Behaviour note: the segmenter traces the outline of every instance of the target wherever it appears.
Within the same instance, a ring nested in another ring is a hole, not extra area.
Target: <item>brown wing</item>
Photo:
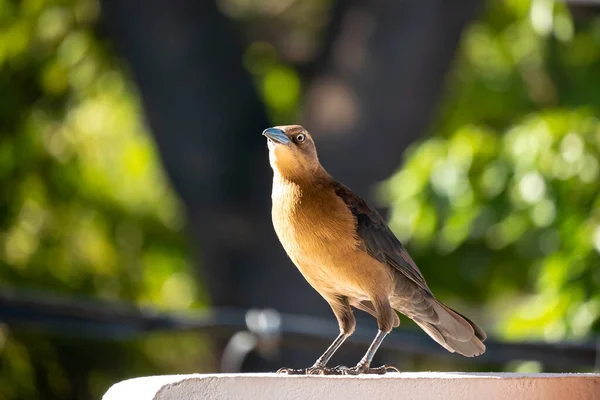
[[[362,199],[342,184],[335,182],[334,187],[336,193],[346,204],[356,218],[357,228],[357,236],[361,241],[369,255],[381,262],[397,270],[427,292],[433,296],[422,274],[404,247],[391,231],[385,221],[377,211],[372,208]]]

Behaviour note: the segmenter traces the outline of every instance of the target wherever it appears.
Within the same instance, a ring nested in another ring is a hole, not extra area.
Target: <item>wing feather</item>
[[[357,228],[357,235],[368,254],[379,261],[393,268],[401,273],[428,293],[433,296],[422,274],[404,247],[389,228],[382,216],[365,201],[342,184],[335,182],[334,187],[336,193],[345,203],[353,214],[356,219]]]

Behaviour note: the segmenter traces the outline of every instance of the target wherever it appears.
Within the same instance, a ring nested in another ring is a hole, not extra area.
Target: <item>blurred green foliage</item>
[[[585,337],[600,330],[600,140],[600,18],[590,17],[576,22],[563,3],[543,0],[527,1],[492,1],[485,17],[470,27],[463,37],[459,58],[450,79],[449,89],[431,138],[408,149],[402,169],[382,187],[392,207],[391,225],[401,239],[409,242],[435,293],[456,303],[485,304],[486,314],[475,318],[495,325],[498,333],[509,339],[537,338],[552,341]]]
[[[193,278],[183,233],[183,213],[160,168],[154,146],[147,132],[135,91],[107,46],[94,35],[95,24],[99,16],[99,3],[94,0],[30,0],[22,1],[0,0],[0,204],[0,284],[74,294],[86,294],[108,299],[120,299],[167,309],[183,309],[204,304],[203,291]],[[42,336],[29,332],[1,329],[0,334],[0,399],[47,398],[99,398],[110,384],[125,377],[139,374],[198,370],[202,359],[209,357],[202,340],[196,335],[179,335],[175,338],[158,335],[121,345]]]

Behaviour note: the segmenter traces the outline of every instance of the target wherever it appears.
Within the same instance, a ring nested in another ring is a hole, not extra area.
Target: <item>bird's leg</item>
[[[335,352],[339,349],[344,342],[354,331],[356,323],[353,313],[348,300],[346,297],[335,297],[327,299],[338,321],[340,328],[340,333],[327,349],[316,361],[311,367],[304,369],[281,368],[276,373],[318,375],[340,375],[344,373],[345,369],[337,368],[327,368],[326,365]]]
[[[356,375],[364,373],[369,374],[385,374],[388,370],[395,370],[396,372],[400,372],[394,365],[385,365],[381,367],[375,368],[370,367],[372,361],[381,344],[387,335],[391,330],[393,326],[395,313],[387,300],[382,301],[374,301],[373,303],[377,312],[379,330],[373,341],[369,347],[366,353],[356,366],[352,368],[343,368],[343,374]]]
[[[324,353],[319,357],[311,368],[324,368],[329,361],[333,355],[341,346],[349,335],[341,331],[337,337]]]
[[[389,370],[393,370],[397,372],[400,372],[394,365],[386,365],[376,368],[371,368],[370,365],[375,354],[388,333],[384,331],[379,330],[375,338],[369,347],[366,353],[356,366],[352,368],[347,368],[342,370],[343,374],[349,375],[368,374],[385,374]]]
[[[341,332],[327,349],[316,361],[311,367],[304,369],[281,368],[277,373],[284,373],[290,375],[321,375],[342,374],[342,372],[335,369],[326,368],[326,364],[343,343],[349,335]]]

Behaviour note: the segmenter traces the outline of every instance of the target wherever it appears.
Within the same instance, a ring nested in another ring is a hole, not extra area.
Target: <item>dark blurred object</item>
[[[164,165],[188,212],[188,221],[200,253],[213,305],[218,306],[256,307],[277,307],[283,311],[327,315],[328,307],[302,280],[285,256],[270,226],[270,178],[265,147],[259,133],[270,124],[248,73],[242,66],[242,48],[229,23],[218,10],[214,2],[182,0],[168,2],[103,0],[104,23],[131,67],[140,89],[150,126],[158,144]],[[322,158],[334,174],[366,197],[372,184],[387,177],[399,165],[399,155],[410,142],[422,134],[437,103],[439,92],[463,27],[475,14],[478,2],[470,1],[457,7],[440,0],[415,3],[387,1],[365,2],[336,2],[333,23],[319,59],[323,64],[313,70],[314,84],[309,93],[307,107],[307,127],[322,134],[317,139],[323,146]],[[362,151],[366,139],[373,150],[367,154]],[[340,114],[335,107],[345,107]],[[362,163],[355,162],[359,153]]]
[[[443,89],[447,73],[454,58],[463,29],[475,17],[483,5],[481,1],[469,0],[456,4],[439,0],[415,1],[343,1],[345,9],[338,18],[338,30],[332,38],[333,44],[324,59],[321,70],[309,86],[303,126],[315,134],[321,160],[332,175],[365,197],[369,197],[374,184],[388,178],[399,166],[402,152],[429,128]]]
[[[276,362],[281,362],[276,351],[279,345],[296,350],[305,349],[317,350],[328,344],[331,337],[339,330],[334,320],[279,312],[272,310],[247,310],[236,308],[220,308],[194,313],[166,313],[147,308],[141,309],[125,303],[101,301],[83,298],[68,298],[53,296],[43,293],[19,292],[3,289],[0,295],[0,321],[7,324],[12,328],[39,331],[44,333],[95,340],[101,339],[122,340],[159,331],[191,331],[206,333],[226,339],[244,336],[245,340],[237,340],[226,355],[229,366],[240,366],[249,349],[259,350]],[[568,371],[582,369],[599,368],[600,350],[595,341],[552,343],[528,342],[502,343],[491,338],[486,341],[487,351],[483,356],[469,359],[469,363],[500,364],[516,360],[540,361],[545,371]],[[380,348],[386,353],[389,359],[401,360],[409,355],[424,355],[445,358],[456,359],[461,357],[444,350],[422,332],[394,330]],[[361,354],[371,341],[374,331],[359,324],[355,333],[348,340],[352,345],[353,354]]]

